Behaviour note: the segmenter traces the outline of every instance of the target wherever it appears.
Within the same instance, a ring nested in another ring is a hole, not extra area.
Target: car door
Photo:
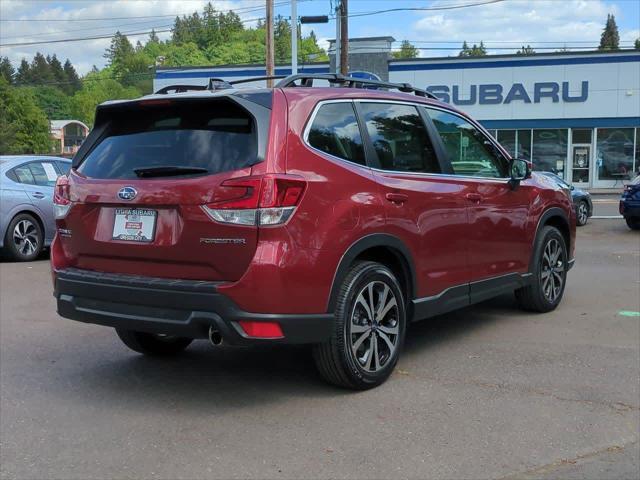
[[[45,228],[45,243],[51,242],[55,231],[55,221],[53,215],[53,190],[58,174],[54,161],[41,160],[43,161],[33,161],[15,168],[16,174],[20,179],[21,175],[25,180],[23,184],[32,204],[40,212],[41,218]],[[27,174],[26,169],[30,171],[30,176]]]
[[[416,304],[416,316],[432,315],[466,305],[468,301],[469,271],[467,257],[469,231],[465,193],[471,187],[457,177],[445,175],[425,125],[427,119],[414,104],[368,101],[363,100],[356,103],[366,137],[366,141],[375,176],[382,189],[382,197],[386,199],[385,206],[387,231],[405,241],[412,251],[415,263],[417,304],[430,304],[425,315],[421,315]],[[429,300],[444,299],[436,305]]]
[[[440,140],[446,151],[453,175],[463,184],[469,215],[468,245],[469,249],[468,259],[471,284],[470,293],[473,302],[493,296],[497,290],[501,290],[510,283],[518,281],[519,275],[514,274],[527,272],[530,255],[530,246],[526,232],[532,187],[525,181],[515,188],[509,181],[509,160],[483,131],[461,115],[444,109],[428,107],[427,112],[439,134]]]

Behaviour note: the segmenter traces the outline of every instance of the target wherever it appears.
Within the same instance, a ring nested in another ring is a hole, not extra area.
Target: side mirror
[[[531,177],[531,171],[529,163],[526,160],[515,158],[510,161],[509,167],[510,183],[514,189],[522,180],[524,180]]]

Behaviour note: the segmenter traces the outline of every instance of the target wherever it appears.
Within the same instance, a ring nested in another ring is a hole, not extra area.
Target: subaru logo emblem
[[[118,191],[118,197],[123,200],[130,200],[134,199],[137,195],[137,193],[136,189],[130,186],[126,186],[128,187],[124,187]]]

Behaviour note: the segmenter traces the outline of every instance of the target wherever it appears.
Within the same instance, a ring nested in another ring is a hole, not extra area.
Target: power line
[[[56,19],[31,19],[27,18],[13,19],[0,19],[0,22],[73,22],[96,21],[123,20],[135,19],[156,18],[182,17],[183,16],[190,15],[197,12],[192,11],[188,13],[184,12],[180,13],[157,15],[131,16],[113,17],[91,18]],[[237,12],[246,13],[251,11],[264,10],[264,7],[246,6],[248,7],[240,7],[236,9],[224,10],[216,10],[217,13]],[[281,6],[289,4],[290,0],[287,0],[273,6]]]
[[[369,16],[387,13],[406,11],[435,11],[459,9],[492,4],[504,2],[506,0],[487,0],[487,1],[472,3],[453,5],[447,5],[431,7],[402,7],[366,12],[355,12],[348,15],[349,18]],[[335,18],[335,15],[331,15],[332,18]]]

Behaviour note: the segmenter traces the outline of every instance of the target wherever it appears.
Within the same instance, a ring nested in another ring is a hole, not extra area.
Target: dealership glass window
[[[611,180],[618,181],[630,179],[633,175],[634,161],[634,128],[598,128],[597,133],[596,156],[596,169],[599,180]]]
[[[534,170],[543,171],[549,171],[555,173],[564,178],[564,174],[567,157],[567,143],[568,129],[541,129],[539,130],[533,130],[533,146],[532,157]]]
[[[572,129],[572,144],[591,144],[592,129]]]
[[[517,157],[516,142],[516,130],[499,130],[497,138],[498,142],[509,152],[512,157]]]
[[[517,157],[522,159],[531,160],[531,142],[532,136],[530,128],[525,130],[517,130]]]

